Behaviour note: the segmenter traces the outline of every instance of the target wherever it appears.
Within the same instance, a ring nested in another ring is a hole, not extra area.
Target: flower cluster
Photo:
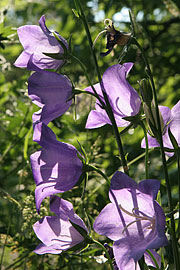
[[[73,188],[79,179],[82,173],[83,165],[78,156],[80,156],[76,148],[72,145],[58,141],[53,131],[47,126],[49,122],[62,115],[68,110],[72,102],[70,98],[72,95],[72,85],[68,77],[55,72],[44,70],[47,69],[56,69],[62,65],[64,61],[54,59],[43,53],[57,53],[61,54],[65,51],[53,33],[46,27],[45,20],[45,16],[42,16],[39,21],[39,26],[34,25],[30,26],[23,26],[18,29],[19,38],[24,48],[24,50],[15,62],[15,66],[20,67],[25,67],[35,72],[30,77],[28,81],[28,93],[33,103],[40,107],[39,111],[34,113],[32,118],[34,127],[33,140],[38,143],[41,147],[38,151],[32,154],[30,158],[33,176],[36,184],[35,195],[36,206],[38,213],[40,210],[41,203],[45,197],[51,197],[50,210],[56,214],[56,216],[45,217],[33,226],[36,236],[43,242],[33,251],[39,254],[50,253],[57,254],[78,244],[83,241],[83,237],[72,225],[70,221],[78,225],[86,231],[88,230],[82,220],[74,213],[71,203],[52,195],[56,193],[62,193]],[[57,37],[62,41],[64,45],[68,50],[68,42],[57,33]]]
[[[73,91],[71,83],[67,76],[45,69],[57,69],[63,64],[63,60],[54,59],[46,55],[58,54],[62,55],[68,48],[68,42],[57,33],[55,34],[46,27],[44,15],[39,20],[40,26],[23,26],[18,29],[18,34],[24,50],[14,64],[18,67],[25,67],[35,72],[28,79],[28,94],[33,103],[39,106],[40,110],[34,113],[32,118],[34,127],[33,140],[42,147],[30,157],[33,176],[36,184],[35,194],[36,206],[38,213],[43,199],[50,196],[50,209],[56,216],[47,216],[33,225],[35,233],[42,243],[33,251],[39,254],[47,253],[58,254],[79,244],[83,246],[87,239],[81,234],[81,230],[88,234],[88,229],[80,217],[76,215],[70,202],[54,195],[58,193],[63,193],[74,188],[85,169],[80,154],[74,146],[57,140],[55,134],[48,126],[49,122],[62,115],[68,110],[72,102]],[[156,200],[157,193],[160,187],[160,181],[150,179],[142,181],[138,184],[124,173],[117,171],[112,178],[109,193],[110,203],[105,206],[94,222],[94,230],[101,235],[105,235],[115,242],[112,247],[115,260],[114,269],[121,269],[126,270],[139,269],[138,262],[143,255],[148,266],[155,266],[154,262],[148,252],[152,253],[160,267],[160,257],[155,250],[167,244],[165,233],[165,216],[162,209]],[[95,91],[98,97],[95,106],[95,110],[91,111],[87,119],[86,128],[90,129],[100,127],[106,124],[112,125],[108,112],[102,105],[106,103],[105,95],[108,99],[117,127],[127,127],[130,123],[128,119],[132,119],[141,113],[141,99],[137,92],[128,82],[126,78],[134,63],[124,63],[123,65],[117,64],[110,67],[105,71],[101,82],[91,87],[87,87],[86,91],[91,92]],[[169,127],[180,145],[180,136],[178,126],[180,122],[179,112],[180,108],[180,102],[178,102],[171,111],[168,107],[160,107],[164,125],[163,132],[164,147],[173,148],[168,133]],[[149,147],[159,146],[157,139],[148,135]],[[141,147],[145,147],[144,140]]]

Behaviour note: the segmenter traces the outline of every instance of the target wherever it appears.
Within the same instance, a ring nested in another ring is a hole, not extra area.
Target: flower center
[[[145,220],[143,221],[150,221],[150,225],[146,228],[149,229],[154,229],[155,225],[155,219],[154,217],[150,217],[144,213],[140,211],[139,212],[139,208],[134,208],[133,207],[132,212],[130,212],[124,208],[123,209],[122,205],[119,205],[119,208],[125,213],[130,216],[135,218],[135,220],[131,222],[127,225],[124,228],[122,232],[123,234],[125,230],[127,230],[128,227],[137,222]],[[136,212],[134,211],[138,211],[138,215]]]

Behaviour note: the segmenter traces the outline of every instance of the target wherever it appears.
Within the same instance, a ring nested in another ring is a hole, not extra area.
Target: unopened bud
[[[152,136],[156,137],[156,135],[158,128],[158,124],[157,120],[156,109],[153,103],[152,101],[151,106],[148,106],[145,102],[143,106],[144,108],[144,112],[146,116],[146,118],[149,128],[149,130]],[[163,134],[165,126],[164,127],[164,122],[160,111],[159,109],[160,125],[162,134]]]
[[[149,82],[149,80],[148,80],[144,78],[144,80],[143,78],[140,82],[140,89],[143,100],[148,106],[151,106],[152,98],[153,100],[153,95],[151,86]]]

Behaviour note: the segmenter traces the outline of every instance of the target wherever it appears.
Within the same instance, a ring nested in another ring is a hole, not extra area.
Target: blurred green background
[[[17,68],[12,65],[22,50],[16,31],[18,27],[28,24],[37,24],[40,17],[45,13],[47,26],[51,29],[55,30],[68,40],[72,34],[72,53],[83,62],[93,83],[98,82],[89,48],[87,38],[81,22],[71,10],[75,8],[73,0],[52,1],[48,0],[0,0],[0,173],[0,236],[0,261],[1,269],[45,269],[79,269],[108,269],[108,265],[100,263],[102,251],[93,246],[79,254],[47,255],[38,256],[32,252],[39,242],[32,229],[32,225],[40,218],[36,212],[34,201],[34,193],[35,185],[32,175],[28,156],[40,147],[32,141],[32,113],[38,109],[27,96],[27,82],[30,72],[24,69]],[[179,69],[180,47],[180,15],[179,11],[180,5],[178,0],[121,0],[88,1],[82,0],[82,4],[86,14],[93,40],[104,27],[103,21],[107,18],[112,19],[117,30],[131,32],[128,10],[131,9],[136,23],[136,35],[139,42],[143,47],[151,65],[157,89],[159,104],[168,106],[172,108],[180,98],[180,78]],[[49,124],[60,140],[73,144],[79,149],[78,140],[85,149],[91,163],[102,168],[109,177],[120,167],[116,143],[110,125],[94,130],[84,130],[87,116],[94,103],[92,99],[85,95],[79,95],[67,113]],[[108,201],[108,187],[100,176],[90,173],[85,199],[81,200],[83,185],[63,194],[62,197],[71,201],[77,213],[87,222],[87,215],[91,225],[101,209]],[[132,45],[122,62],[134,61],[134,66],[128,78],[132,86],[139,92],[138,81],[146,77],[144,64],[139,50]],[[123,146],[129,162],[145,151],[139,147],[144,134],[139,127],[131,130],[127,134],[122,136]],[[106,38],[102,35],[95,47],[101,74],[111,65],[115,64],[122,51],[122,47],[118,46],[107,57],[101,57],[100,52],[106,51]],[[162,203],[166,211],[167,204],[166,189],[159,151],[150,152],[150,177],[161,180]],[[62,73],[67,75],[73,81],[75,86],[84,89],[88,84],[80,67],[77,63],[73,62],[63,68]],[[145,175],[144,158],[142,158],[130,166],[130,176],[137,181],[144,179]],[[169,166],[170,179],[172,184],[173,197],[175,204],[178,197],[176,162],[172,162]],[[48,199],[44,202],[41,212],[41,217],[48,213]],[[103,242],[109,241],[103,237],[96,236]],[[165,251],[171,255],[170,251]]]

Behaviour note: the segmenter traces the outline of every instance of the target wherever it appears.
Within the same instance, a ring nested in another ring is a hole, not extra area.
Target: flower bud
[[[158,126],[157,118],[156,114],[156,110],[155,106],[153,102],[152,101],[150,106],[147,105],[147,103],[144,103],[143,108],[144,108],[144,112],[146,116],[146,118],[149,128],[149,130],[151,134],[151,136],[156,137],[157,137],[156,134],[157,134]],[[160,111],[159,109],[160,124],[161,128],[161,131],[163,134],[164,130],[164,122]]]
[[[143,100],[148,106],[151,106],[152,98],[153,100],[153,95],[150,83],[149,84],[149,80],[148,80],[144,78],[144,80],[143,78],[140,82],[140,89]]]

